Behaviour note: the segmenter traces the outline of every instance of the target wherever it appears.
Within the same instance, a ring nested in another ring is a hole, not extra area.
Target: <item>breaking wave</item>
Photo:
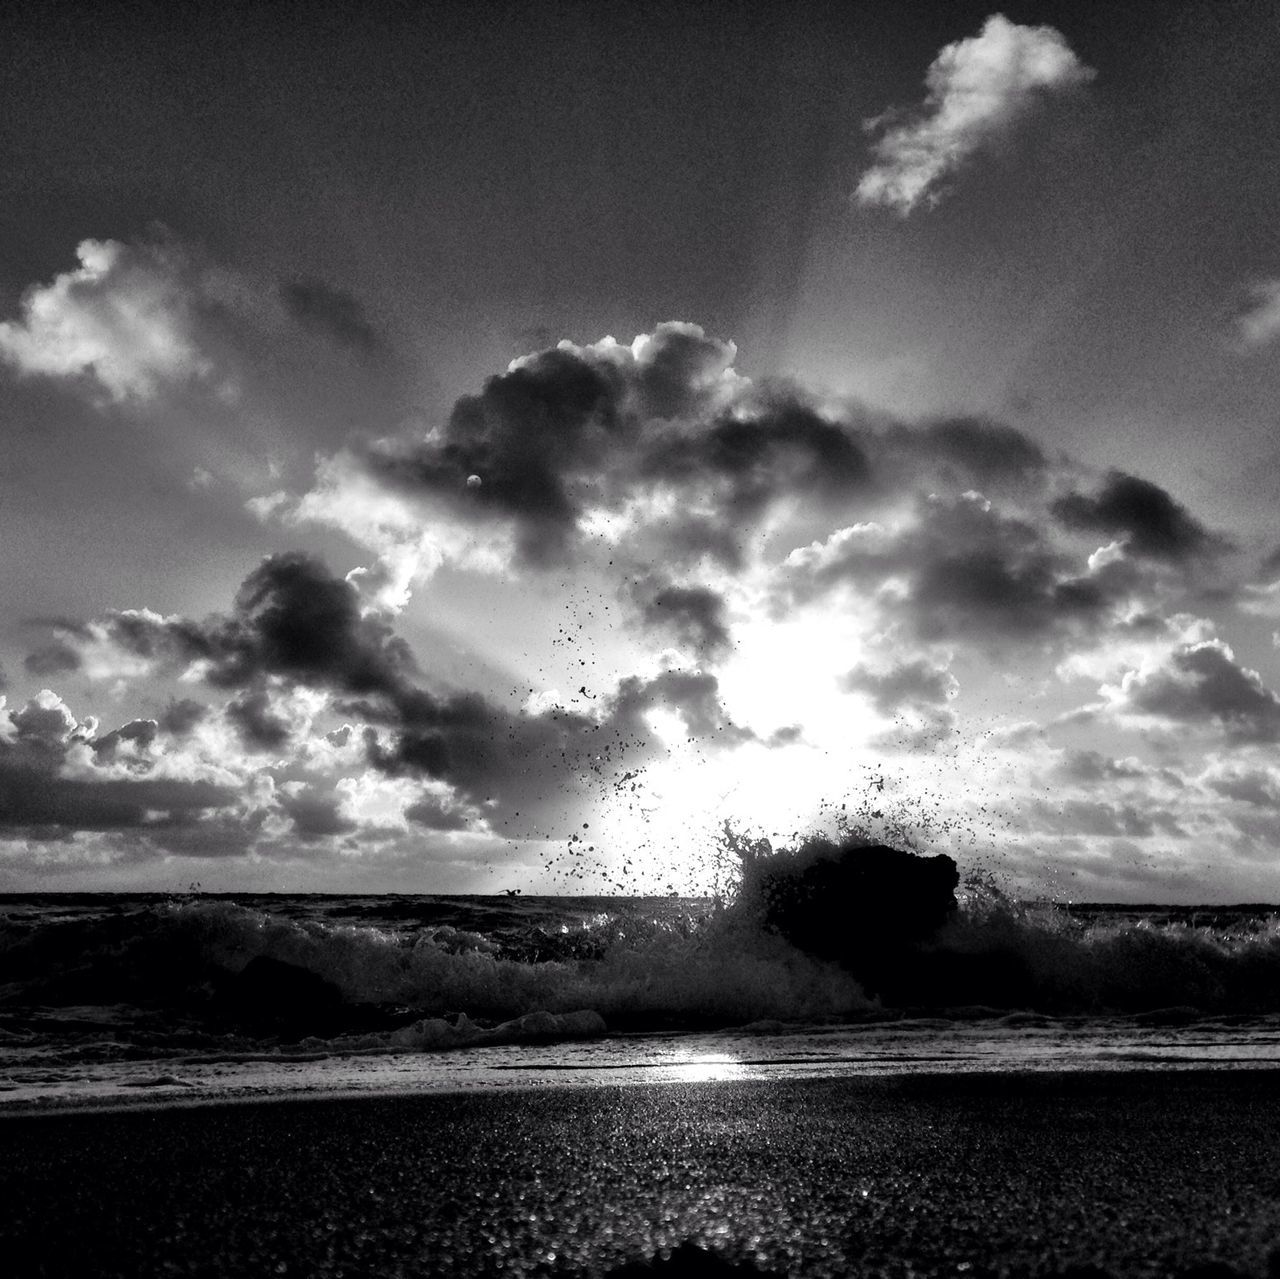
[[[924,940],[885,948],[880,980],[872,983],[822,943],[803,910],[780,929],[762,904],[758,881],[746,875],[728,904],[707,899],[200,897],[177,900],[105,897],[0,899],[0,1054],[37,1045],[82,1059],[289,1047],[305,1050],[402,1050],[634,1031],[740,1025],[760,1021],[808,1024],[891,1017],[903,1010],[972,1014],[976,1007],[1065,1015],[1133,1015],[1178,1008],[1211,1015],[1280,1013],[1280,914],[1271,907],[1191,909],[1075,907],[1017,902],[988,880],[963,883],[946,921]],[[841,925],[841,903],[829,896],[820,905],[828,931]]]

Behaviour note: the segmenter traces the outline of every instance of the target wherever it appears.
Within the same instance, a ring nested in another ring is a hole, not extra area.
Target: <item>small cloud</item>
[[[958,692],[958,683],[948,670],[918,659],[882,671],[856,666],[841,678],[840,685],[847,691],[860,691],[868,694],[877,710],[887,716],[893,716],[904,708],[923,709],[945,705]]]
[[[384,348],[384,342],[378,331],[365,314],[362,304],[353,295],[314,279],[300,279],[280,284],[280,299],[288,313],[304,327],[364,356],[378,355]]]
[[[295,833],[304,840],[313,840],[334,835],[349,834],[357,829],[357,824],[343,812],[339,801],[335,796],[322,793],[313,787],[299,790],[296,794],[283,793],[281,797],[281,807],[291,819]]]
[[[721,594],[705,586],[680,586],[656,576],[634,583],[633,593],[640,610],[642,620],[647,627],[666,630],[674,635],[678,642],[689,646],[700,660],[709,660],[723,653],[729,646],[730,636],[725,617],[725,601]]]
[[[1073,749],[1069,748],[1056,769],[1059,774],[1070,781],[1089,784],[1130,780],[1144,776],[1141,768],[1133,759],[1116,759],[1090,749]]]
[[[1073,492],[1053,504],[1052,511],[1067,527],[1122,537],[1129,552],[1140,557],[1183,564],[1197,557],[1227,549],[1227,542],[1211,533],[1165,490],[1149,481],[1117,471],[1111,473],[1096,498]]]
[[[940,184],[972,157],[1012,130],[1042,95],[1081,87],[1096,74],[1081,62],[1058,31],[1048,26],[1020,26],[997,14],[988,18],[979,36],[953,42],[942,49],[926,73],[927,95],[923,111],[906,123],[893,123],[895,112],[866,123],[869,130],[885,129],[875,147],[877,162],[862,175],[855,197],[864,206],[881,205],[907,217],[921,202],[933,205],[941,200]]]
[[[1053,504],[1052,511],[1070,529],[1081,529],[1123,538],[1128,552],[1147,559],[1160,559],[1172,563],[1186,563],[1195,558],[1228,549],[1228,542],[1214,535],[1158,485],[1121,471],[1112,471],[1097,497],[1086,497],[1081,493],[1070,493]]]
[[[450,804],[440,795],[428,792],[404,809],[404,817],[409,821],[434,831],[455,831],[468,829],[472,818],[465,808]]]
[[[277,750],[289,742],[291,734],[291,723],[277,712],[266,691],[258,690],[231,702],[226,708],[227,718],[235,725],[245,746],[251,750]]]
[[[73,649],[64,643],[55,641],[29,654],[24,660],[24,667],[31,675],[48,676],[68,673],[79,669],[82,663],[80,655]]]
[[[1236,322],[1240,340],[1246,348],[1252,350],[1268,344],[1280,336],[1280,278],[1254,282],[1248,290],[1250,301],[1249,305],[1237,318]]]
[[[187,736],[208,714],[208,707],[197,701],[185,698],[171,701],[159,718],[158,724],[165,732],[178,737]]]
[[[196,336],[196,314],[203,301],[200,275],[176,243],[135,244],[87,239],[77,247],[78,267],[57,276],[50,284],[33,286],[23,299],[21,320],[0,323],[0,358],[25,375],[83,380],[112,402],[154,400],[165,386],[210,379],[214,364],[200,348]]]
[[[1280,698],[1264,684],[1258,672],[1238,665],[1230,648],[1219,640],[1211,639],[1179,647],[1161,664],[1126,674],[1118,688],[1106,689],[1116,710],[1163,719],[1175,723],[1212,725],[1222,730],[1228,740],[1237,743],[1273,743],[1280,740]]]

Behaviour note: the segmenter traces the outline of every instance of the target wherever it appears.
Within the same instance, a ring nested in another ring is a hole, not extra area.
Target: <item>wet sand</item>
[[[1280,1071],[1138,1072],[1104,1074],[938,1076],[686,1084],[227,1104],[115,1112],[15,1115],[0,1120],[0,1257],[12,1275],[158,1275],[471,1276],[594,1275],[658,1257],[651,1274],[675,1273],[662,1255],[687,1244],[743,1269],[801,1276],[1051,1274],[1093,1266],[1117,1275],[1280,1274]]]

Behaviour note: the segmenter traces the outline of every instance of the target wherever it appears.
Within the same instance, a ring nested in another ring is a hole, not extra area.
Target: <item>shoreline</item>
[[[106,1110],[12,1113],[0,1127],[0,1188],[8,1209],[0,1238],[6,1256],[34,1259],[12,1274],[244,1274],[597,1276],[692,1245],[745,1269],[825,1279],[846,1274],[1059,1273],[1088,1265],[1116,1275],[1176,1275],[1212,1263],[1258,1279],[1280,1272],[1280,1078],[1273,1071],[1197,1069],[904,1075],[578,1087],[487,1092],[198,1100]]]
[[[1199,1019],[1167,1012],[1159,1016],[1065,1021],[1027,1014],[945,1020],[928,1017],[828,1025],[750,1024],[716,1031],[602,1035],[569,1039],[532,1038],[504,1043],[479,1043],[432,1051],[387,1048],[329,1052],[269,1051],[17,1064],[0,1077],[0,1118],[26,1113],[152,1108],[306,1096],[437,1095],[683,1082],[853,1079],[886,1076],[1081,1072],[1274,1070],[1280,1068],[1280,1018]]]

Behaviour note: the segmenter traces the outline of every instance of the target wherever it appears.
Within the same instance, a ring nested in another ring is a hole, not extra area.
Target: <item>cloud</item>
[[[938,476],[962,488],[977,488],[987,492],[1034,487],[1043,481],[1049,469],[1048,459],[1036,443],[1008,424],[979,417],[955,417],[929,423],[921,428],[897,427],[889,433],[888,443],[903,451],[910,466],[917,474],[926,467],[936,467]]]
[[[147,719],[132,720],[118,728],[92,741],[92,747],[96,755],[103,757],[115,757],[118,753],[127,751],[136,755],[145,754],[155,742],[159,731],[158,721]]]
[[[30,673],[41,677],[62,674],[77,670],[82,662],[79,655],[71,646],[56,640],[27,655],[24,661],[24,668]]]
[[[177,737],[185,736],[209,715],[208,707],[192,699],[171,700],[159,719],[159,725],[168,733]]]
[[[840,679],[840,686],[846,691],[861,691],[869,694],[873,705],[882,715],[893,716],[904,708],[926,709],[943,706],[957,693],[958,683],[949,671],[920,659],[916,659],[881,670],[876,670],[860,665],[853,668]]]
[[[568,342],[515,361],[505,373],[487,379],[480,394],[461,397],[442,426],[419,438],[370,442],[321,461],[314,490],[295,501],[281,493],[256,507],[264,517],[337,526],[378,553],[379,563],[362,584],[380,604],[403,605],[409,589],[447,562],[494,571],[549,571],[579,560],[586,547],[618,546],[684,566],[707,561],[740,568],[773,516],[789,503],[806,500],[815,512],[829,509],[868,487],[869,465],[857,425],[825,416],[795,388],[757,387],[733,371],[734,344],[710,338],[697,326],[669,321],[625,346],[610,338],[583,347]]]
[[[1060,776],[1071,782],[1093,784],[1137,779],[1144,776],[1144,770],[1134,761],[1129,759],[1117,760],[1094,750],[1084,749],[1067,749],[1056,770]]]
[[[165,387],[212,380],[215,366],[197,338],[197,316],[208,300],[200,271],[173,241],[128,246],[118,241],[84,240],[77,248],[79,267],[59,275],[48,285],[31,287],[22,301],[22,320],[0,322],[0,358],[24,375],[71,379],[110,401],[149,401]]]
[[[193,815],[234,803],[235,791],[208,779],[150,776],[146,755],[156,737],[157,727],[153,721],[134,721],[95,740],[96,724],[91,720],[80,723],[57,694],[45,689],[18,710],[7,713],[11,735],[0,734],[0,829],[45,838],[75,831],[125,831],[158,832],[191,819]]]
[[[927,98],[917,117],[899,123],[898,112],[867,122],[868,130],[883,130],[873,149],[877,162],[862,175],[855,196],[863,206],[881,205],[905,217],[921,204],[936,205],[943,196],[942,183],[975,155],[1009,134],[1043,96],[1080,88],[1096,74],[1079,60],[1058,31],[1048,26],[1021,26],[998,14],[988,18],[979,35],[943,47],[926,74]]]
[[[1249,289],[1250,304],[1237,318],[1237,328],[1240,339],[1246,349],[1255,349],[1268,344],[1280,335],[1280,278],[1254,282]]]
[[[736,389],[739,381],[730,369],[736,348],[709,338],[696,326],[671,322],[623,347],[611,338],[583,348],[569,343],[514,361],[507,373],[488,379],[481,394],[460,398],[441,432],[407,450],[374,446],[365,459],[371,471],[385,482],[434,498],[465,523],[508,522],[514,531],[519,559],[534,568],[560,564],[571,554],[579,524],[589,507],[615,508],[643,476],[656,481],[661,462],[673,451],[682,453],[681,465],[694,465],[686,434],[670,423],[703,422]],[[752,459],[739,457],[733,439],[719,452],[723,471],[739,470]],[[660,439],[643,426],[667,422]],[[467,485],[473,474],[481,483]]]
[[[288,314],[305,327],[328,338],[337,344],[366,357],[380,355],[385,349],[383,339],[374,325],[369,321],[359,300],[352,295],[315,279],[298,279],[282,283],[279,287],[280,298]]]
[[[1015,427],[979,417],[948,418],[915,426],[875,417],[856,404],[815,397],[795,383],[753,383],[732,369],[736,349],[693,326],[671,321],[625,346],[610,338],[585,346],[566,342],[522,359],[456,404],[444,425],[420,437],[386,439],[355,445],[319,462],[313,489],[296,500],[281,492],[257,504],[258,514],[297,527],[310,522],[338,528],[375,553],[377,562],[350,575],[365,600],[384,611],[404,608],[413,590],[444,565],[503,576],[545,574],[607,560],[624,567],[642,621],[708,661],[725,655],[724,582],[765,568],[773,550],[788,551],[855,513],[897,512],[933,493],[954,497],[978,490],[1028,506],[1034,519],[1044,521],[1043,494],[1059,466]]]
[[[1171,812],[1147,807],[1140,809],[1131,803],[1111,802],[1080,798],[1068,798],[1057,803],[1036,800],[1031,806],[1032,828],[1063,835],[1142,839],[1152,836],[1159,828],[1174,836],[1183,834]]]
[[[114,612],[88,625],[94,644],[106,645],[156,668],[179,674],[191,672],[218,688],[245,688],[272,676],[354,695],[389,692],[401,688],[416,666],[407,646],[379,618],[362,616],[357,590],[348,582],[333,576],[319,561],[299,552],[270,557],[246,578],[236,596],[232,612],[198,621],[137,610]]]
[[[257,504],[258,514],[296,527],[311,523],[338,528],[375,553],[377,562],[350,575],[365,601],[388,612],[405,608],[412,591],[443,566],[514,577],[614,561],[632,580],[629,595],[649,629],[666,633],[704,662],[725,656],[724,582],[767,568],[770,556],[827,531],[854,512],[897,512],[933,493],[955,496],[977,490],[1020,503],[1043,521],[1043,493],[1060,465],[1013,426],[980,417],[949,418],[914,426],[871,415],[855,403],[814,396],[793,382],[753,383],[733,370],[736,348],[688,324],[669,322],[625,345],[608,338],[586,346],[567,342],[519,360],[454,406],[444,425],[419,437],[366,441],[319,461],[313,488],[296,500],[281,492]]]
[[[225,709],[226,716],[238,729],[244,745],[251,750],[277,751],[289,742],[292,734],[292,726],[290,720],[276,711],[271,699],[265,690],[259,689],[229,703]]]
[[[688,646],[699,660],[710,661],[723,654],[730,644],[724,596],[708,587],[676,585],[658,576],[642,578],[631,585],[631,593],[639,608],[642,620],[647,627],[668,633],[679,643]]]
[[[405,819],[432,831],[452,831],[466,829],[474,819],[474,813],[459,805],[450,803],[443,797],[428,791],[419,799],[404,808]]]
[[[1136,556],[1180,564],[1228,549],[1228,544],[1223,538],[1209,532],[1163,489],[1154,483],[1113,470],[1095,498],[1074,492],[1054,502],[1051,512],[1069,528],[1097,532],[1122,539],[1126,550]]]
[[[936,496],[918,502],[911,518],[894,526],[874,523],[851,526],[788,556],[789,572],[778,585],[784,607],[845,587],[874,592],[880,611],[905,623],[916,638],[927,643],[963,639],[983,649],[1099,633],[1127,594],[1127,582],[1113,571],[1079,573],[1034,522],[1003,513],[979,493],[968,492],[953,500]]]
[[[1220,764],[1208,770],[1202,780],[1212,791],[1229,799],[1255,807],[1280,811],[1280,778],[1275,769],[1262,767],[1240,767]]]
[[[1127,673],[1118,686],[1103,687],[1114,712],[1160,718],[1173,724],[1208,725],[1219,729],[1232,744],[1272,743],[1280,739],[1280,697],[1266,686],[1258,672],[1236,664],[1232,650],[1220,640],[1210,639],[1178,647],[1161,661]]]
[[[244,580],[230,612],[195,620],[135,610],[67,626],[66,631],[145,663],[138,673],[157,672],[237,691],[223,715],[250,753],[296,750],[309,733],[316,708],[308,702],[297,712],[288,703],[302,689],[323,693],[332,709],[362,727],[331,730],[325,738],[331,749],[345,750],[354,741],[358,759],[389,778],[421,778],[444,783],[468,803],[509,822],[521,813],[523,826],[549,821],[588,790],[607,790],[617,777],[666,752],[648,717],[656,711],[676,717],[687,737],[704,739],[709,747],[734,745],[752,736],[732,723],[719,703],[717,679],[708,674],[668,670],[651,677],[629,676],[587,712],[552,705],[538,713],[508,709],[473,691],[426,687],[406,645],[381,617],[362,613],[358,588],[309,556],[292,552],[267,559]],[[189,733],[206,718],[198,703],[180,703],[166,711],[166,722]],[[68,730],[59,711],[49,709],[50,731],[63,738]]]
[[[329,836],[350,834],[358,829],[358,824],[343,813],[338,799],[313,787],[305,787],[294,793],[282,793],[279,805],[291,820],[294,832],[304,840],[313,840]]]
[[[633,676],[622,679],[610,703],[608,722],[614,732],[640,742],[648,734],[643,722],[646,713],[658,709],[668,710],[678,716],[690,739],[721,739],[721,744],[737,744],[755,739],[753,733],[732,723],[720,702],[718,679],[709,673],[669,670],[649,679]]]

